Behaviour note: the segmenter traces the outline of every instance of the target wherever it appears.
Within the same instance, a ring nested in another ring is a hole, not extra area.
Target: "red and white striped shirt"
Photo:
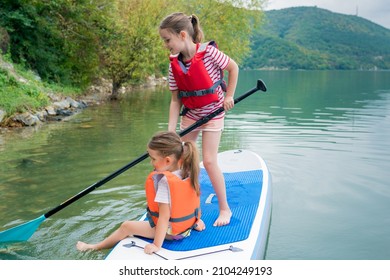
[[[223,71],[228,65],[230,61],[230,57],[225,54],[212,45],[208,45],[203,60],[205,67],[213,83],[215,83],[221,79],[221,70]],[[189,110],[186,116],[194,120],[198,120],[205,116],[206,116],[213,112],[217,109],[223,106],[224,97],[224,93],[220,85],[216,90],[216,95],[218,93],[219,101],[207,105],[203,107]],[[177,84],[173,75],[171,65],[169,67],[169,88],[171,91],[178,90]],[[219,119],[225,116],[223,111],[222,113],[215,117],[214,119]],[[185,63],[186,69],[190,68],[191,62]]]

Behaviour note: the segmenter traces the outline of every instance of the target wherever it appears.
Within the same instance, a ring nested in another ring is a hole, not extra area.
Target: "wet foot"
[[[83,243],[85,242],[78,241],[76,245],[76,247],[79,251],[96,250],[95,245],[91,244]]]
[[[215,222],[214,222],[213,226],[224,226],[229,224],[232,214],[233,213],[229,210],[221,210],[219,216]]]

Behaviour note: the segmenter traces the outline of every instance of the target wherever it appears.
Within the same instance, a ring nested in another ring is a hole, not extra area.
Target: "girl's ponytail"
[[[190,177],[191,184],[198,195],[200,195],[200,187],[199,180],[200,166],[199,155],[197,147],[195,143],[190,141],[186,142],[182,142],[179,135],[174,132],[171,131],[167,132],[160,132],[155,134],[151,139],[148,144],[148,148],[157,151],[163,157],[174,155],[177,161],[181,160],[182,164],[181,169],[183,179],[184,178]]]
[[[195,143],[193,142],[182,142],[183,149],[182,160],[182,177],[184,178],[189,176],[191,181],[191,184],[199,197],[200,194],[199,173],[200,173],[199,160],[199,156],[197,148]]]
[[[194,43],[201,43],[203,40],[204,35],[202,29],[201,29],[199,20],[197,16],[193,14],[190,17],[191,25],[192,23],[194,33],[193,34],[192,38],[193,38]]]

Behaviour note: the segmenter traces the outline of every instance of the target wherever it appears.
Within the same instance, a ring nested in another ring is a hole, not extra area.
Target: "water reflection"
[[[241,71],[237,96],[254,87],[259,77],[266,82],[269,91],[254,94],[238,104],[227,116],[220,150],[243,148],[257,152],[266,160],[272,173],[274,190],[273,213],[267,258],[272,259],[390,259],[390,221],[388,217],[390,192],[387,181],[390,151],[390,85],[389,72],[287,71]],[[170,94],[164,88],[153,91],[142,91],[130,94],[123,100],[88,109],[66,122],[53,124],[21,133],[1,135],[0,148],[0,225],[14,225],[33,219],[144,153],[146,144],[153,132],[166,129]],[[144,211],[143,183],[150,169],[149,161],[145,161],[48,219],[26,244],[16,244],[0,249],[0,259],[103,259],[106,252],[80,253],[74,249],[75,242],[80,239],[92,242],[100,240],[124,220],[138,218]]]

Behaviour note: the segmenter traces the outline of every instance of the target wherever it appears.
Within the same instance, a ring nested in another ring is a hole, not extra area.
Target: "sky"
[[[390,4],[389,0],[265,0],[269,3],[264,5],[265,10],[270,10],[286,8],[300,6],[315,6],[335,12],[350,15],[357,15],[378,24],[390,29]]]

